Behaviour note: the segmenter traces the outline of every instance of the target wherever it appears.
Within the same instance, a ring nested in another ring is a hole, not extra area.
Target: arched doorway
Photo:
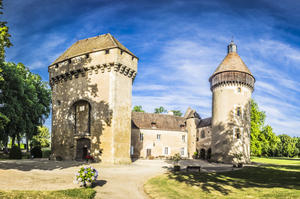
[[[90,116],[91,108],[90,104],[87,101],[83,100],[79,100],[81,101],[77,101],[74,105],[75,115],[75,134],[78,135],[90,135]]]
[[[77,140],[76,155],[76,160],[85,160],[87,155],[90,155],[90,139],[86,138],[81,138]]]
[[[200,159],[205,159],[205,149],[201,149],[200,152]]]

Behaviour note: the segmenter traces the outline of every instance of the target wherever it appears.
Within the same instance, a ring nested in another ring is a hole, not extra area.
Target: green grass
[[[251,157],[251,161],[254,162],[267,164],[284,165],[300,165],[300,158],[294,158],[278,157],[269,158],[255,157]]]
[[[300,198],[300,163],[293,163],[299,160],[289,159],[274,159],[270,160],[266,158],[266,162],[261,158],[256,158],[262,163],[266,163],[269,165],[254,166],[250,166],[240,170],[218,173],[175,172],[171,172],[151,179],[144,186],[146,193],[152,198],[178,199],[181,198],[189,199],[200,198],[229,198],[233,199],[250,198]]]
[[[23,198],[30,199],[37,199],[35,198],[44,199],[91,199],[95,197],[96,191],[90,188],[84,189],[86,188],[82,188],[78,189],[73,189],[54,191],[0,191],[0,198],[11,199],[25,199]]]

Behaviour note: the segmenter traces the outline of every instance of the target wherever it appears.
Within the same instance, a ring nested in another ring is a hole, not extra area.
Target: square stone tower
[[[126,163],[131,162],[130,157],[131,121],[132,84],[137,72],[137,68],[138,58],[110,34],[106,34],[78,41],[77,41],[49,66],[49,78],[52,91],[52,138],[51,158],[55,159],[72,160],[80,160],[85,159],[87,155],[93,156],[96,160],[105,162],[116,163]]]

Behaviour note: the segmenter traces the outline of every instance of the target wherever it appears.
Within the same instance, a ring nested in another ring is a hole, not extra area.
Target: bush
[[[46,149],[42,150],[42,157],[45,158],[49,158],[51,154],[51,150],[49,149]]]
[[[36,146],[32,148],[31,151],[31,156],[33,156],[33,158],[42,158],[42,151],[40,146]]]
[[[22,159],[22,154],[21,149],[17,146],[16,145],[12,147],[9,153],[9,158],[12,159]]]

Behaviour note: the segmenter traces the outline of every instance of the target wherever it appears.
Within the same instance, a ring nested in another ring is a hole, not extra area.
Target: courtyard
[[[83,162],[67,161],[51,161],[44,159],[36,159],[32,160],[25,159],[21,160],[0,160],[0,191],[23,190],[23,191],[30,190],[64,190],[78,188],[78,185],[73,183],[74,175],[80,167],[87,165]],[[137,160],[131,164],[125,165],[113,165],[97,163],[90,164],[99,171],[99,177],[95,184],[94,190],[97,192],[95,198],[125,198],[123,197],[135,199],[146,198],[147,197],[144,191],[144,184],[151,178],[168,172],[172,167],[172,162],[163,160]],[[223,171],[232,170],[231,165],[226,165],[210,163],[200,160],[188,160],[179,162],[183,168],[189,165],[200,165],[203,167],[203,171]]]

